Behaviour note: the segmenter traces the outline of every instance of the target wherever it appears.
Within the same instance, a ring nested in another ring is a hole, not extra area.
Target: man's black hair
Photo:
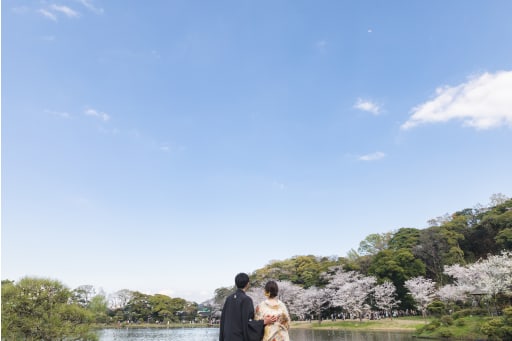
[[[240,273],[236,275],[235,279],[235,283],[237,288],[242,289],[246,287],[246,286],[249,282],[249,276],[245,273]]]

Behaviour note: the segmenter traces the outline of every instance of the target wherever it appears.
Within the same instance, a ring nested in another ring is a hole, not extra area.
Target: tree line
[[[357,250],[352,249],[345,257],[297,256],[284,260],[276,260],[250,274],[253,287],[250,294],[256,302],[263,299],[261,288],[268,279],[279,280],[281,299],[287,303],[293,316],[298,319],[312,317],[320,319],[331,316],[340,316],[352,318],[372,317],[375,312],[391,317],[398,312],[418,311],[422,314],[439,309],[461,309],[471,304],[471,298],[484,298],[491,303],[488,307],[489,314],[498,314],[510,305],[512,278],[510,261],[512,246],[512,200],[501,194],[495,194],[487,206],[479,205],[429,220],[429,228],[403,227],[391,232],[370,235],[361,241]],[[200,304],[164,295],[149,295],[125,289],[108,295],[87,284],[71,290],[57,280],[27,277],[16,282],[8,280],[2,280],[2,339],[26,338],[54,340],[70,337],[77,339],[95,339],[90,327],[97,324],[140,323],[163,324],[173,323],[215,321],[226,296],[233,291],[233,287],[215,289],[214,298]],[[486,278],[497,278],[501,278],[501,285],[491,284]],[[492,269],[485,278],[484,269]]]
[[[273,261],[253,273],[251,280],[254,286],[262,285],[269,279],[288,281],[305,289],[312,287],[323,288],[330,282],[325,275],[332,267],[340,267],[347,271],[355,271],[365,276],[373,276],[379,284],[388,281],[396,287],[396,294],[400,309],[413,309],[415,304],[405,285],[406,281],[415,277],[422,276],[435,282],[437,287],[453,283],[455,279],[444,271],[446,267],[456,265],[465,266],[512,249],[512,200],[501,194],[494,194],[487,206],[479,205],[429,220],[429,227],[422,229],[410,227],[403,227],[387,233],[371,234],[361,241],[357,250],[351,249],[346,257],[295,256],[289,259]],[[216,301],[222,300],[229,288],[220,288],[215,291]]]

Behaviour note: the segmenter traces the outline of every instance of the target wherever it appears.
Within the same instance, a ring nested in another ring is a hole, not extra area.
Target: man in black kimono
[[[235,278],[235,283],[237,288],[236,292],[227,297],[221,315],[219,341],[260,341],[263,336],[264,326],[277,321],[277,316],[265,316],[263,320],[254,321],[254,308],[252,299],[244,293],[249,287],[249,276],[244,273],[239,273]]]

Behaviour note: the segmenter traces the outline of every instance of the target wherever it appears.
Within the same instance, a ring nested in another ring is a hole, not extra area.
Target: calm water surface
[[[100,341],[163,341],[218,341],[218,328],[184,328],[182,329],[109,329],[100,331]],[[414,340],[412,334],[406,333],[376,332],[367,333],[361,332],[342,331],[336,330],[336,331],[300,329],[292,329],[290,332],[291,341],[375,341],[409,341]]]

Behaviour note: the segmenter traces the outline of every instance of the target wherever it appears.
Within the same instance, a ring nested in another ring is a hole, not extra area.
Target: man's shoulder
[[[237,291],[231,294],[227,297],[227,300],[234,300],[238,301],[253,300],[242,290],[237,290]]]

